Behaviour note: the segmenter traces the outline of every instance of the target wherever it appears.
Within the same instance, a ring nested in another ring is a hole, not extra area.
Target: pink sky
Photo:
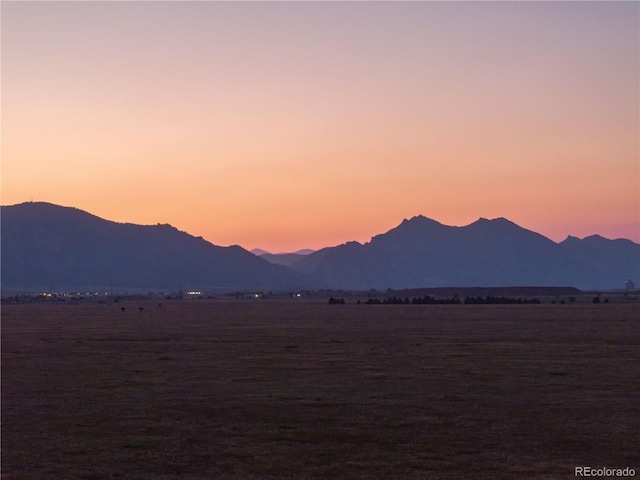
[[[504,217],[555,240],[593,234],[640,241],[640,4],[636,2],[239,2],[2,2],[2,205],[34,200],[73,206],[111,220],[145,224],[168,223],[219,245],[235,244],[274,251],[319,248],[352,240],[366,241],[418,213],[450,225],[465,225],[481,217]]]

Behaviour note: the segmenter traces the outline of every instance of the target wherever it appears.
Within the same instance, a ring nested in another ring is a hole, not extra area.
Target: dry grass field
[[[564,479],[574,478],[574,466],[634,467],[640,476],[640,317],[637,303],[498,306],[328,305],[324,301],[220,300],[102,303],[2,305],[2,480],[90,479]]]

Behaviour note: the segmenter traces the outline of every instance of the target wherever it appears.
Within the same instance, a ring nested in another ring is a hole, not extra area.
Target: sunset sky
[[[277,252],[334,245],[353,240],[364,242],[419,213],[448,225],[466,225],[480,218],[504,217],[557,241],[594,234],[640,240],[640,2],[19,2],[1,1],[2,77],[2,205],[41,201],[76,207],[112,221],[146,224],[167,223],[218,245],[234,244]]]

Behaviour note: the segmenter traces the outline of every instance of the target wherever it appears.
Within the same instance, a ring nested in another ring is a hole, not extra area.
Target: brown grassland
[[[213,300],[103,303],[2,305],[2,480],[106,479],[574,479],[574,466],[634,467],[640,476],[640,318],[637,302],[599,304],[471,306],[387,305],[329,305],[324,300]]]

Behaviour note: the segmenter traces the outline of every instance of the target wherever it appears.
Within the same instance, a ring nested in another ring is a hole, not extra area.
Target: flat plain
[[[640,476],[640,319],[638,303],[509,305],[328,305],[325,300],[214,300],[132,301],[76,304],[60,303],[7,304],[2,306],[2,476],[3,480],[106,479],[574,479],[574,466],[634,468]]]

